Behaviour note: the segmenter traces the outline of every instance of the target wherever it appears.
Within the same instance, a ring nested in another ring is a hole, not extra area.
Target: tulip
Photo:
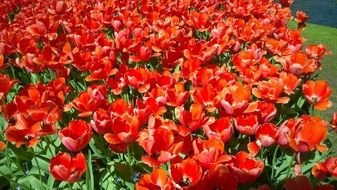
[[[147,174],[143,175],[139,181],[136,185],[136,190],[149,190],[156,189],[169,190],[173,190],[175,189],[171,179],[170,179],[165,171],[165,170],[159,168],[159,169],[154,170],[151,174]]]
[[[196,184],[200,179],[202,176],[202,170],[200,166],[198,165],[194,159],[186,159],[181,162],[182,163],[172,164],[170,168],[170,173],[172,177],[172,178],[178,185],[183,187],[186,186],[192,186]]]
[[[327,150],[327,147],[322,143],[326,137],[328,133],[327,122],[316,116],[309,116],[305,115],[297,119],[288,119],[278,128],[277,139],[278,144],[283,145],[287,145],[297,152],[304,152],[311,151],[316,149],[322,152]]]
[[[257,160],[254,158],[249,156],[249,154],[245,152],[241,151],[235,155],[234,162],[230,165],[232,169],[238,178],[240,183],[248,183],[256,181],[262,172],[264,168],[264,164],[262,160]]]
[[[234,123],[235,128],[241,133],[247,135],[251,135],[255,133],[259,125],[258,118],[255,114],[251,114],[243,115],[243,114],[235,118]]]
[[[9,91],[17,82],[17,80],[11,80],[9,76],[8,75],[4,75],[0,73],[0,99],[1,99],[6,96]]]
[[[322,80],[315,81],[309,80],[303,86],[302,90],[304,95],[306,99],[309,103],[314,105],[315,107],[316,108],[320,110],[324,110],[328,108],[332,105],[331,101],[329,101],[329,98],[332,93],[332,89],[328,86],[327,82]]]
[[[49,169],[51,173],[56,180],[62,181],[66,181],[70,183],[73,183],[80,180],[81,176],[85,173],[86,169],[86,161],[84,155],[81,153],[77,153],[76,157],[72,157],[67,153],[59,153],[57,156],[52,158],[50,162],[50,165]]]
[[[196,185],[195,189],[198,190],[210,190],[217,189],[236,190],[238,187],[238,180],[236,176],[232,174],[228,167],[222,164],[218,164],[212,169],[207,171],[206,173],[200,182]]]
[[[6,148],[6,144],[2,141],[0,141],[0,151],[2,151]]]
[[[92,133],[91,128],[85,121],[81,120],[74,120],[70,122],[68,126],[64,128],[59,132],[59,136],[63,145],[69,150],[75,152],[77,152],[84,148],[89,142],[91,138]]]

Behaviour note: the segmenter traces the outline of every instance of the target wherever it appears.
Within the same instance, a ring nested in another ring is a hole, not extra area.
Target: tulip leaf
[[[48,188],[49,187],[54,187],[55,180],[53,176],[51,175],[49,175],[47,183]]]
[[[92,165],[92,161],[91,150],[89,150],[88,153],[87,161],[87,165],[86,182],[86,186],[88,190],[94,190],[94,178]]]
[[[118,174],[118,176],[122,178],[122,179],[126,181],[130,181],[131,179],[132,173],[132,169],[129,165],[121,163],[115,163],[114,166],[115,169]]]
[[[13,145],[9,143],[8,144],[7,146],[14,152],[14,153],[17,157],[17,158],[25,160],[32,160],[34,156],[35,155],[27,151],[23,150],[23,148],[21,147],[17,148]]]
[[[3,130],[4,130],[7,124],[5,120],[2,115],[1,113],[0,115],[0,129]]]

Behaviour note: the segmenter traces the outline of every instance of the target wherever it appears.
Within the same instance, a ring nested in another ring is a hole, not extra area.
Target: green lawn
[[[323,112],[317,113],[327,120],[331,120],[331,114],[337,110],[337,28],[335,28],[314,24],[308,24],[303,33],[303,36],[308,40],[304,43],[307,45],[310,44],[322,44],[326,46],[328,50],[332,52],[332,55],[326,55],[322,62],[322,70],[320,71],[319,78],[327,80],[330,85],[334,91],[330,99],[335,104],[330,108]],[[290,22],[289,25],[292,28],[296,27],[296,22]]]

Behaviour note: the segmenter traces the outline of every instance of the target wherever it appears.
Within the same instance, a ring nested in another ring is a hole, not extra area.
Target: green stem
[[[275,166],[277,153],[279,148],[279,145],[277,145],[274,151],[272,161],[272,169],[271,178],[272,182],[274,182],[274,178],[275,168],[274,169]]]
[[[51,144],[54,145],[52,142],[51,138],[49,137],[51,136],[48,136],[44,139],[46,139],[48,146],[47,144],[48,148],[48,149],[53,157],[55,156],[54,152],[52,151],[49,145]],[[58,152],[58,150],[56,150],[54,151]],[[56,149],[56,147],[54,148]]]

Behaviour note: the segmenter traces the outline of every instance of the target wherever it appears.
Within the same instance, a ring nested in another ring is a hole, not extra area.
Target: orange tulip
[[[328,108],[332,105],[331,101],[329,101],[329,98],[332,93],[332,89],[328,86],[327,82],[322,80],[315,81],[309,80],[303,86],[302,90],[305,97],[308,102],[316,106],[314,107],[320,110],[324,110]]]
[[[175,182],[175,183],[181,187],[189,187],[193,186],[197,183],[198,183],[202,176],[202,169],[194,159],[188,159],[184,160],[180,163],[172,164],[170,168],[170,173],[172,177],[172,178]]]
[[[0,141],[0,151],[2,151],[6,148],[6,144],[2,141]]]
[[[316,116],[309,116],[305,115],[297,119],[289,119],[284,122],[278,129],[277,140],[278,144],[283,145],[288,145],[294,150],[298,152],[304,152],[311,151],[316,149],[320,151],[324,151],[328,148],[324,145],[321,145],[327,135],[328,131],[328,126],[327,122]],[[314,136],[311,134],[315,134]]]
[[[155,189],[168,190],[174,190],[175,188],[172,182],[172,181],[167,174],[164,169],[156,169],[150,174],[146,174],[141,177],[139,181],[136,185],[136,190],[151,190]]]

